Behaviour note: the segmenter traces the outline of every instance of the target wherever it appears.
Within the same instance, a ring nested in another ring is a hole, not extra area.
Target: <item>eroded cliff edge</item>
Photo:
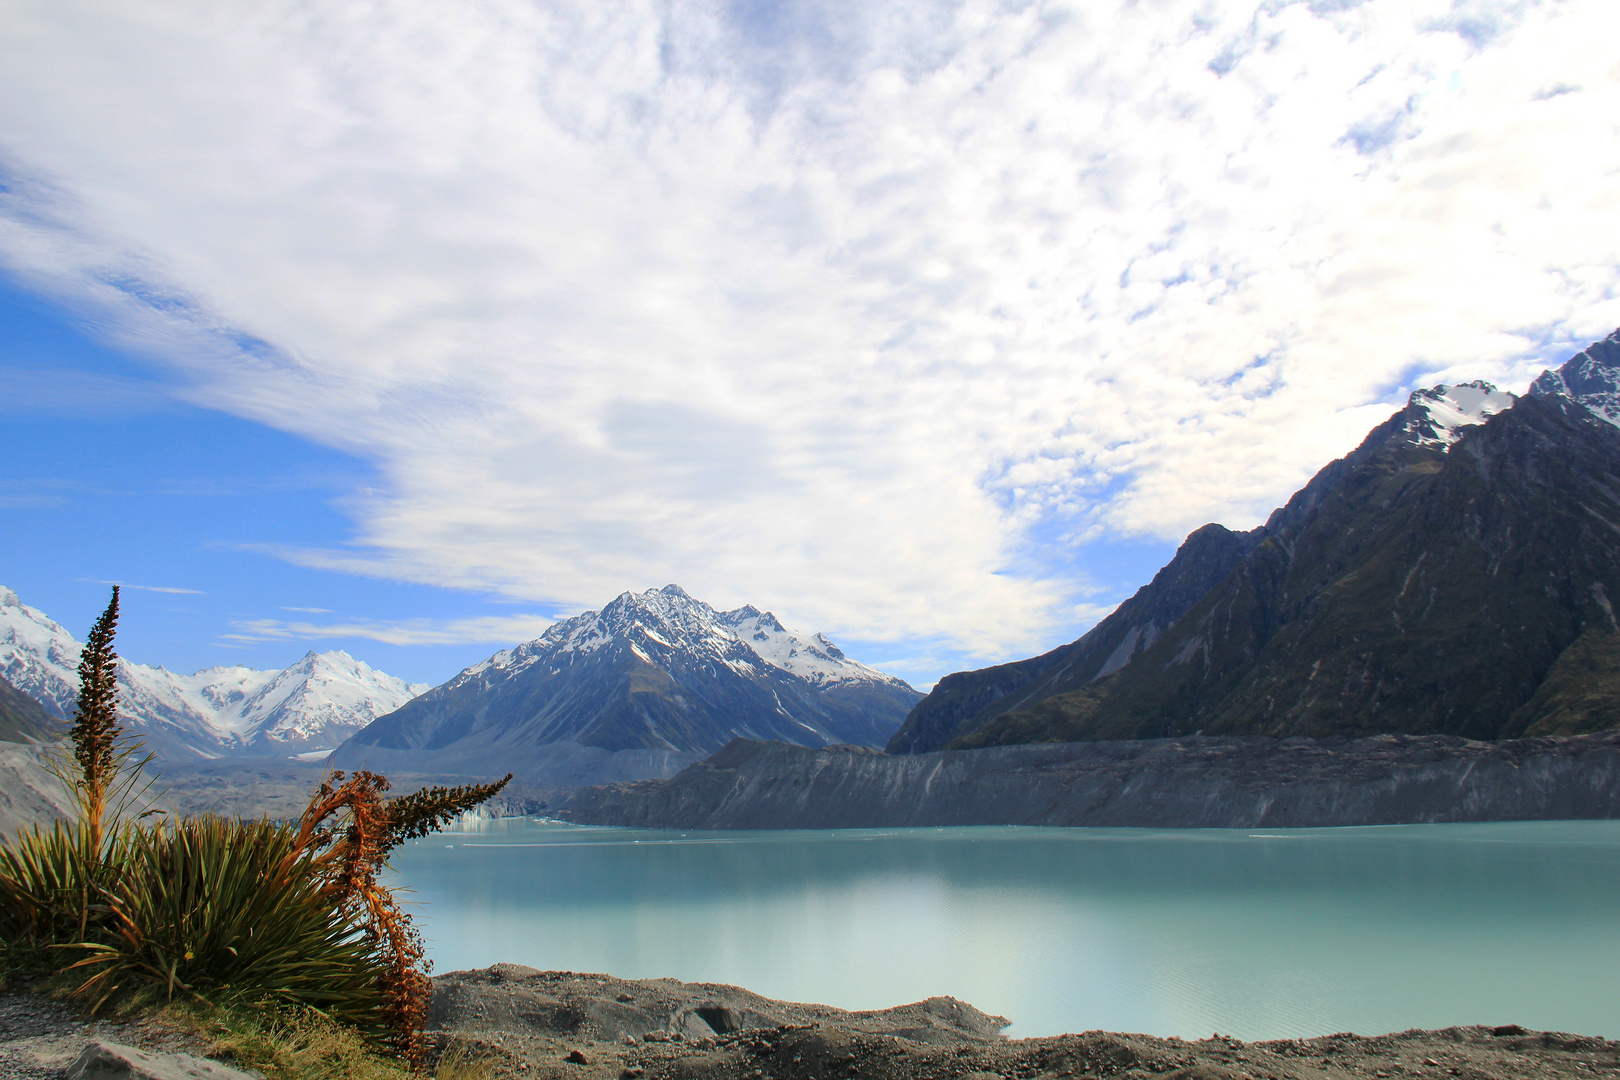
[[[862,748],[809,749],[781,743],[738,740],[669,779],[583,788],[547,811],[575,823],[653,828],[738,829],[905,827],[989,825],[1116,826],[1188,828],[1314,827],[1435,822],[1608,818],[1620,816],[1620,731],[1589,735],[1482,742],[1447,736],[1385,735],[1360,739],[1327,739],[1195,736],[1160,740],[1019,745],[893,756]]]

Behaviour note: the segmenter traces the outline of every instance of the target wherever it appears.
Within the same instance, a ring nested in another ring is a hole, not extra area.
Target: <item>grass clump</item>
[[[270,1080],[420,1080],[421,1075],[397,1057],[385,1055],[352,1028],[308,1009],[269,1010],[192,1004],[168,1006],[159,1013],[160,1019],[204,1038],[212,1056],[230,1060],[239,1068],[261,1071]],[[493,1071],[489,1063],[473,1054],[464,1042],[449,1044],[430,1072],[438,1080],[490,1080]]]
[[[379,1053],[377,1046],[355,1029],[309,1009],[215,1006],[193,1002],[166,1007],[158,1014],[162,1020],[202,1036],[211,1056],[230,1060],[237,1068],[259,1070],[270,1080],[413,1080],[413,1069],[399,1058]]]

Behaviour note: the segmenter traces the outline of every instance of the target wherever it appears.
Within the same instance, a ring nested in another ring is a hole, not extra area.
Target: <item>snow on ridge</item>
[[[213,666],[188,675],[118,659],[119,716],[136,728],[171,735],[205,758],[264,744],[330,739],[332,745],[429,688],[426,684],[407,684],[340,651],[321,654],[312,651],[284,670],[262,670],[236,665]],[[71,716],[76,704],[81,642],[39,610],[22,604],[13,590],[0,585],[0,675],[62,717]]]
[[[1574,400],[1605,421],[1620,427],[1620,328],[1613,333],[1576,354],[1556,370],[1545,370],[1532,384],[1529,391],[1532,396],[1550,395],[1561,396]]]
[[[591,653],[621,639],[638,655],[652,663],[648,649],[704,654],[742,674],[753,675],[764,667],[775,668],[818,686],[864,682],[903,686],[902,681],[850,659],[823,633],[805,636],[785,628],[772,614],[749,605],[724,613],[691,596],[676,584],[639,592],[624,591],[598,611],[588,611],[553,624],[541,637],[498,653],[458,674],[447,686],[457,686],[494,670],[508,676],[542,658]],[[522,656],[521,663],[506,658]]]
[[[852,682],[898,683],[895,678],[850,659],[824,634],[819,632],[806,638],[786,628],[769,612],[759,612],[750,605],[735,611],[720,614],[720,619],[766,663],[818,685]]]
[[[340,737],[335,733],[328,733],[327,728],[359,729],[382,715],[391,712],[430,687],[424,684],[408,684],[340,651],[326,654],[309,653],[296,665],[278,673],[256,693],[220,719],[244,744],[265,740],[279,742]]]
[[[1415,391],[1410,397],[1408,407],[1409,418],[1408,425],[1419,445],[1449,447],[1460,438],[1462,428],[1483,424],[1492,416],[1511,407],[1517,399],[1513,394],[1499,390],[1493,384],[1480,380]]]

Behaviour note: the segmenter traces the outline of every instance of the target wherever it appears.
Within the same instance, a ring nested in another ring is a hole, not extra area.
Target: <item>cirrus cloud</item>
[[[536,638],[552,625],[552,620],[540,616],[514,615],[459,619],[353,620],[319,623],[270,619],[233,620],[231,632],[220,635],[222,641],[240,644],[254,644],[263,642],[355,638],[372,640],[397,646],[484,644],[504,644]]]

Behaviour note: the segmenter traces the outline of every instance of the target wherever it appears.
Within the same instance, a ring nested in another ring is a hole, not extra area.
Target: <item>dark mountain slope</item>
[[[917,753],[939,749],[957,738],[972,733],[999,716],[1044,699],[1078,689],[1097,678],[1115,672],[1146,649],[1228,573],[1259,540],[1264,530],[1238,533],[1212,523],[1192,533],[1154,579],[1078,640],[1035,658],[980,670],[947,675],[911,712],[888,746],[889,753]]]
[[[1401,423],[1401,413],[1371,435],[1316,504],[1267,536],[1227,577],[1132,663],[1109,678],[1003,715],[955,745],[1157,737],[1192,733],[1336,736],[1397,732],[1491,739],[1547,730],[1590,731],[1620,722],[1602,703],[1614,699],[1610,676],[1593,673],[1613,648],[1614,618],[1610,598],[1620,586],[1620,430],[1568,398],[1544,395],[1524,399],[1485,422],[1436,439]]]

